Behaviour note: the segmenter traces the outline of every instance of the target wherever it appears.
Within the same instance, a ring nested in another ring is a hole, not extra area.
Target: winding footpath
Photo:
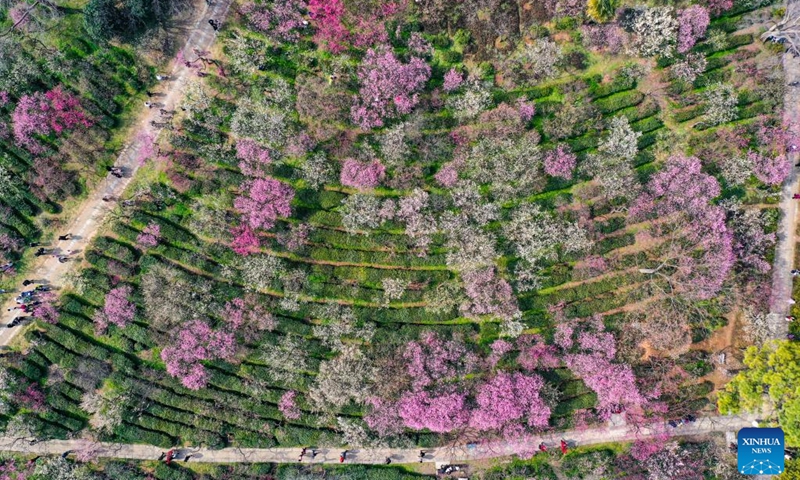
[[[798,200],[792,199],[792,195],[800,191],[800,169],[795,167],[782,186],[780,208],[783,214],[780,220],[773,270],[773,281],[770,304],[769,327],[773,339],[785,339],[788,332],[788,324],[784,318],[790,312],[793,284],[791,270],[795,268]],[[800,82],[800,59],[787,52],[783,56],[784,79],[785,85],[783,121],[788,127],[793,139],[800,139],[800,86],[789,86],[794,82]],[[800,16],[800,0],[787,0],[787,17]],[[800,150],[790,151],[786,154],[794,165],[798,162]]]
[[[56,247],[56,254],[63,254],[70,250],[79,255],[84,251],[110,211],[114,209],[115,201],[105,202],[103,198],[119,199],[140,166],[140,158],[147,157],[147,151],[152,149],[152,140],[157,138],[163,128],[151,126],[151,121],[164,122],[160,117],[159,109],[174,110],[178,107],[187,81],[197,73],[183,63],[176,62],[166,80],[159,82],[153,100],[154,106],[142,115],[140,126],[132,132],[134,140],[120,152],[115,165],[123,170],[123,178],[117,178],[109,174],[100,187],[90,194],[69,224],[62,229],[60,234],[71,233],[73,239],[58,242],[48,249]],[[216,38],[216,33],[208,23],[209,18],[222,22],[227,14],[232,0],[216,0],[210,4],[205,2],[205,7],[192,29],[183,51],[189,56],[194,50],[203,51],[208,50]],[[38,259],[27,274],[27,278],[43,281],[57,288],[63,286],[65,277],[78,263],[73,259],[65,263],[60,263],[55,255],[48,255]],[[7,311],[16,305],[14,298],[26,288],[20,284],[3,306],[2,315],[3,322],[0,326],[0,348],[7,347],[25,325],[7,328],[7,324],[20,314],[18,310]]]
[[[678,436],[692,436],[718,432],[736,431],[741,428],[750,426],[759,418],[755,415],[732,415],[699,418],[696,422],[673,429],[663,424],[657,424],[634,431],[628,426],[606,427],[556,432],[517,442],[503,442],[426,449],[421,462],[443,464],[456,463],[528,453],[533,453],[541,442],[545,442],[551,450],[557,451],[560,439],[565,439],[571,446],[600,444],[658,437],[665,432]],[[0,450],[36,455],[57,455],[90,447],[97,457],[142,460],[156,460],[167,450],[152,445],[105,443],[90,444],[82,440],[49,440],[30,445],[28,441],[20,439],[0,438]],[[176,460],[181,461],[190,455],[190,462],[219,463],[298,463],[301,448],[273,448],[265,449],[243,448],[226,448],[215,450],[203,448],[178,448],[176,452]],[[383,464],[389,457],[393,463],[407,464],[420,462],[420,449],[365,448],[348,450],[345,463],[368,464]],[[317,448],[317,455],[312,460],[309,448],[302,463],[338,464],[342,448]]]

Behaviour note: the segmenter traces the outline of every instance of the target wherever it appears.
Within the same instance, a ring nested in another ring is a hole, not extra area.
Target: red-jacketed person
[[[568,445],[566,441],[563,439],[562,438],[560,442],[560,446],[562,453],[562,454],[566,454],[568,449]]]
[[[544,442],[540,443],[539,447],[538,447],[541,452],[547,452],[547,448]]]

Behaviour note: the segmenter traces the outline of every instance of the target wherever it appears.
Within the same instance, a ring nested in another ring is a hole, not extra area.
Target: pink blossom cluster
[[[476,397],[477,408],[473,411],[469,422],[471,426],[479,430],[502,430],[507,428],[514,422],[524,419],[529,427],[544,427],[548,425],[551,410],[538,394],[545,383],[539,375],[518,373],[512,374],[501,372],[479,387]]]
[[[494,368],[501,359],[505,355],[510,352],[514,349],[514,345],[508,341],[501,339],[497,339],[490,345],[491,353],[487,359],[487,363],[488,363],[490,367]]]
[[[59,86],[45,93],[37,92],[32,95],[24,95],[19,101],[12,115],[13,128],[15,139],[18,145],[26,148],[32,153],[36,154],[44,152],[44,148],[34,136],[39,135],[45,136],[53,133],[60,135],[65,131],[80,126],[89,127],[93,124],[85,113],[81,110],[79,99],[65,91]]]
[[[294,191],[291,186],[272,178],[266,177],[253,180],[246,183],[245,188],[248,194],[237,197],[234,201],[234,206],[244,217],[249,226],[254,229],[269,229],[273,227],[278,217],[288,217],[291,213],[291,202],[294,197]]]
[[[46,323],[55,324],[58,322],[59,312],[54,303],[56,299],[55,295],[49,292],[40,295],[40,304],[33,308],[33,316]]]
[[[450,69],[444,76],[443,89],[447,92],[451,92],[459,88],[463,82],[463,76],[459,72],[454,69]]]
[[[558,356],[558,351],[555,346],[546,344],[543,338],[539,335],[526,335],[528,334],[517,337],[516,346],[519,351],[517,362],[520,366],[526,370],[531,371],[542,369],[550,369],[557,368],[561,363]]]
[[[409,40],[407,44],[410,51],[418,55],[430,55],[432,51],[432,47],[430,43],[418,32],[412,32],[410,36]]]
[[[732,8],[733,6],[733,0],[708,0],[708,8],[714,15],[718,15]]]
[[[518,314],[519,310],[511,286],[503,279],[496,276],[494,268],[490,267],[482,270],[466,272],[463,276],[466,294],[470,300],[469,304],[462,307],[462,313],[469,316],[490,315],[501,318],[512,318]]]
[[[278,408],[287,420],[296,420],[300,418],[301,412],[296,403],[297,391],[289,390],[284,393],[281,397],[278,404]]]
[[[137,237],[136,241],[138,245],[144,248],[150,248],[155,247],[158,243],[161,237],[160,230],[160,225],[154,222],[152,222],[146,226]]]
[[[763,155],[756,152],[750,151],[747,156],[753,165],[753,171],[756,177],[762,182],[767,185],[774,186],[782,184],[791,172],[792,166],[792,162],[786,155],[782,154],[775,156]]]
[[[249,177],[262,178],[267,176],[265,170],[267,166],[271,163],[271,155],[269,150],[261,146],[256,142],[250,139],[238,139],[236,145],[236,155],[239,160],[240,158],[239,167],[242,173]]]
[[[413,57],[405,65],[387,48],[375,48],[368,51],[359,69],[360,90],[351,109],[351,119],[362,128],[367,129],[384,126],[384,121],[411,112],[419,100],[418,93],[430,76],[431,70],[425,61],[417,57]]]
[[[535,114],[536,109],[534,103],[525,101],[520,98],[517,102],[517,107],[520,117],[523,122],[528,122],[532,119]]]
[[[235,298],[225,304],[223,314],[224,318],[234,331],[242,333],[246,340],[251,340],[255,331],[261,331],[265,330],[272,331],[277,326],[276,322],[270,313],[266,310],[262,304],[255,301],[250,296],[245,299],[241,298]]]
[[[418,390],[444,380],[454,379],[458,376],[472,372],[477,367],[477,357],[467,350],[463,342],[455,340],[444,340],[434,332],[424,333],[419,341],[412,341],[407,344],[403,353],[407,372],[412,379],[413,389]]]
[[[0,107],[4,106],[10,102],[10,97],[8,92],[6,91],[0,91]]]
[[[699,5],[693,5],[678,12],[678,22],[679,26],[677,44],[677,52],[684,53],[690,50],[694,46],[698,39],[703,37],[710,22],[710,17],[707,9]]]
[[[342,53],[347,47],[347,43],[349,39],[349,32],[342,21],[345,14],[345,8],[342,0],[308,0],[308,11],[313,24],[316,30],[314,37],[315,42],[329,51],[333,53]]]
[[[217,359],[228,360],[234,356],[236,343],[233,333],[213,330],[205,321],[193,320],[183,325],[171,346],[164,348],[161,353],[161,358],[166,364],[167,372],[174,377],[179,378],[185,387],[192,390],[198,390],[204,387],[208,381],[208,373],[200,361]]]
[[[370,162],[359,162],[351,158],[344,160],[340,176],[340,181],[342,185],[361,189],[368,189],[377,187],[385,175],[385,168],[381,162],[377,160]]]
[[[400,418],[396,403],[377,397],[372,397],[367,400],[367,403],[370,407],[368,414],[364,416],[364,420],[371,429],[376,431],[382,437],[401,433],[404,427],[403,419]]]
[[[301,0],[281,0],[273,2],[258,4],[251,2],[245,3],[240,10],[246,16],[248,21],[253,28],[276,40],[283,41],[296,42],[300,37],[300,32],[306,25],[303,15],[306,3]]]
[[[107,321],[123,329],[134,318],[136,310],[135,304],[128,299],[132,293],[132,288],[127,285],[112,289],[108,292],[105,298],[105,303],[103,308],[103,312]]]
[[[17,403],[27,408],[36,412],[41,412],[45,410],[46,406],[46,400],[45,395],[37,385],[31,382],[25,389],[15,393],[13,396],[13,400]]]
[[[555,177],[560,177],[566,179],[571,179],[577,163],[577,158],[567,145],[559,144],[556,148],[547,152],[544,157],[544,169],[546,174]]]
[[[647,399],[640,392],[633,372],[630,365],[613,363],[616,347],[613,335],[603,332],[602,322],[597,317],[594,322],[587,322],[586,325],[594,324],[593,331],[579,331],[577,342],[573,342],[574,326],[560,323],[555,342],[568,352],[572,351],[573,345],[577,347],[575,352],[564,355],[565,362],[572,372],[583,380],[585,384],[597,394],[598,400],[596,408],[602,418],[607,419],[616,406],[641,407],[647,404]]]
[[[694,247],[687,247],[692,254],[674,253],[676,262],[672,280],[673,286],[680,289],[689,298],[701,300],[711,298],[720,290],[735,262],[732,233],[725,223],[725,211],[711,201],[720,194],[720,186],[714,177],[701,172],[701,162],[698,158],[676,155],[669,158],[665,168],[653,175],[644,193],[639,196],[629,210],[631,218],[646,218],[652,215],[659,217],[677,217],[677,221],[684,220],[682,232],[685,242]],[[682,246],[680,242],[672,244],[675,248]]]
[[[246,222],[240,225],[231,229],[231,234],[233,235],[233,239],[231,243],[231,249],[236,253],[243,256],[255,253],[259,251],[260,243],[259,238]]]
[[[466,395],[462,393],[452,392],[437,394],[432,394],[423,390],[404,395],[399,401],[397,406],[399,415],[407,427],[418,430],[426,429],[436,433],[444,433],[466,425],[469,419],[469,414],[466,404]]]
[[[435,180],[441,185],[448,188],[453,187],[456,183],[458,179],[458,172],[453,163],[454,162],[449,162],[442,167],[434,176]]]
[[[355,27],[351,33],[352,43],[356,48],[366,48],[380,44],[384,44],[388,42],[388,36],[383,22],[381,18],[373,14],[367,14],[358,17],[355,23]]]

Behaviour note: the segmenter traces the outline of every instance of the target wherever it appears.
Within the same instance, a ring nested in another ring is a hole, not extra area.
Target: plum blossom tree
[[[288,217],[291,213],[291,202],[294,197],[294,191],[291,186],[271,178],[260,178],[246,182],[244,186],[248,194],[235,198],[234,207],[243,214],[245,219],[252,229],[269,229],[273,227],[278,217]]]
[[[591,329],[579,332],[576,339],[574,326],[566,324],[559,324],[555,337],[556,344],[568,353],[564,357],[565,363],[575,375],[583,379],[587,386],[596,392],[598,397],[597,410],[601,417],[607,419],[614,408],[621,405],[632,409],[644,407],[648,400],[640,391],[630,365],[611,362],[616,352],[615,338],[609,333],[604,331],[602,320],[597,317],[588,323]]]
[[[398,434],[403,431],[403,422],[398,413],[398,409],[396,403],[391,401],[385,400],[379,397],[370,397],[367,401],[370,407],[369,412],[365,415],[364,419],[369,427],[377,432],[382,437]]]
[[[434,332],[425,332],[418,341],[412,341],[406,344],[402,354],[408,375],[412,378],[412,385],[414,390],[420,390],[426,387],[434,385],[442,381],[451,380],[472,372],[477,367],[478,359],[474,354],[468,351],[464,343],[456,339],[446,340]]]
[[[300,37],[300,33],[307,24],[302,13],[306,7],[305,2],[298,0],[282,0],[265,4],[258,4],[251,2],[245,3],[240,10],[246,17],[251,26],[274,40],[281,41],[296,42]]]
[[[231,229],[233,237],[231,244],[231,249],[238,254],[244,256],[256,253],[259,251],[260,242],[257,236],[247,223],[244,223]]]
[[[106,295],[103,309],[97,311],[94,316],[95,328],[98,333],[104,333],[108,327],[109,323],[116,325],[120,328],[124,328],[134,318],[136,311],[136,305],[127,298],[132,294],[132,287],[125,285],[111,290]]]
[[[178,378],[185,387],[192,390],[198,390],[206,386],[208,379],[208,373],[200,362],[204,360],[222,359],[227,360],[232,358],[235,352],[235,341],[233,333],[213,330],[209,324],[200,320],[192,320],[184,325],[171,345],[162,350],[161,357],[166,364],[167,372],[174,377]]]
[[[361,189],[368,189],[377,187],[385,175],[385,168],[380,161],[376,160],[372,162],[359,162],[351,158],[344,160],[340,176],[340,181],[343,185]]]
[[[369,49],[359,70],[360,90],[351,111],[352,120],[362,128],[367,129],[384,126],[384,121],[410,112],[419,101],[418,94],[430,76],[432,70],[422,58],[412,57],[407,64],[403,64],[389,49]]]
[[[144,248],[150,248],[155,247],[158,243],[161,237],[160,232],[160,225],[156,223],[152,222],[146,226],[137,237],[136,241],[138,245]]]
[[[420,430],[427,429],[436,433],[446,433],[466,425],[469,419],[469,413],[466,407],[466,394],[454,392],[436,394],[432,394],[426,391],[417,391],[403,396],[398,403],[399,416],[407,427]]]
[[[677,32],[679,25],[672,7],[643,7],[635,12],[631,27],[635,37],[635,45],[640,55],[647,57],[660,55],[665,56],[670,54],[676,41]]]
[[[47,323],[54,324],[58,323],[59,312],[56,306],[55,307],[56,296],[50,292],[45,292],[40,295],[39,304],[33,310],[33,316]]]
[[[451,92],[459,88],[463,82],[463,78],[461,74],[454,69],[450,69],[444,76],[443,89],[447,92]]]
[[[529,427],[547,427],[550,415],[550,409],[540,397],[540,391],[544,385],[542,378],[536,374],[510,373],[501,372],[479,387],[476,398],[477,408],[473,411],[469,422],[471,426],[480,430],[499,430],[510,427],[514,422],[524,419]]]
[[[652,177],[645,192],[641,194],[629,211],[629,216],[634,219],[648,218],[654,216],[670,220],[653,227],[654,233],[665,240],[655,254],[658,256],[650,261],[656,264],[651,268],[642,268],[640,272],[662,281],[667,280],[668,290],[663,292],[669,296],[677,295],[692,300],[710,299],[720,291],[735,260],[732,235],[725,223],[725,213],[722,207],[711,204],[711,200],[720,194],[720,187],[715,178],[702,172],[700,159],[676,155],[667,159],[667,166]]]
[[[17,144],[27,149],[32,153],[36,154],[44,152],[44,146],[34,137],[38,135],[44,136],[52,134],[60,135],[66,131],[82,126],[87,128],[92,125],[92,121],[82,110],[78,98],[64,91],[61,85],[45,93],[39,92],[21,97],[12,115],[13,130]]]
[[[773,156],[750,151],[747,156],[753,166],[753,172],[758,179],[767,185],[774,186],[782,184],[791,172],[792,166],[791,160],[784,154]]]
[[[733,0],[707,0],[709,10],[715,15],[719,15],[733,7]]]
[[[236,156],[240,160],[239,167],[243,174],[249,177],[259,177],[263,178],[267,176],[265,170],[267,166],[271,163],[271,155],[269,150],[261,146],[253,140],[244,138],[237,140],[236,147]]]
[[[697,77],[706,70],[708,62],[705,56],[699,53],[688,53],[684,59],[677,62],[671,67],[671,72],[674,77],[688,83],[694,82]]]
[[[296,420],[300,418],[301,414],[300,410],[296,403],[297,392],[293,390],[287,390],[281,397],[278,404],[278,408],[287,420]]]
[[[710,22],[708,10],[700,5],[693,5],[678,12],[678,23],[677,52],[684,53],[690,50],[694,46],[698,39],[703,37]]]
[[[575,154],[571,152],[568,146],[564,144],[559,144],[556,148],[545,153],[544,160],[544,169],[547,174],[551,176],[564,178],[568,180],[572,178],[575,167],[577,163],[577,158]]]
[[[496,276],[494,268],[490,267],[482,270],[470,271],[463,274],[466,295],[470,299],[469,303],[462,305],[461,309],[464,314],[470,316],[488,315],[502,319],[512,319],[521,315],[511,287],[505,280]]]
[[[309,0],[308,5],[308,11],[313,24],[316,30],[314,37],[315,42],[329,51],[333,53],[340,53],[345,50],[347,42],[350,36],[349,32],[343,23],[343,18],[345,14],[345,7],[342,0]]]

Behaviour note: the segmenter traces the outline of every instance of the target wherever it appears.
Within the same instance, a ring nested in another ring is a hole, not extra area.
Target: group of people
[[[669,420],[668,423],[672,428],[676,428],[684,424],[692,423],[696,421],[696,417],[694,415],[688,414],[690,415],[687,415],[682,418],[675,420]]]
[[[110,166],[106,168],[111,174],[117,178],[122,178],[123,176],[123,171],[121,167],[114,166]]]

